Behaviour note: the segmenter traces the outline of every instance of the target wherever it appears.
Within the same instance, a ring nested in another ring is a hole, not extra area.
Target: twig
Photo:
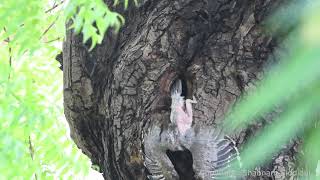
[[[34,160],[34,150],[32,144],[30,134],[29,136],[29,140],[28,138],[29,142],[29,149],[30,155],[32,160]]]
[[[12,62],[12,58],[11,54],[12,50],[10,44],[11,41],[9,35],[7,39],[4,39],[6,40],[4,41],[8,43],[9,51],[9,64],[11,68]],[[4,29],[5,33],[7,33],[5,26]]]
[[[45,13],[49,13],[53,10],[65,2],[62,0],[60,3],[52,5],[54,6],[49,9],[45,11]]]
[[[12,49],[10,43],[11,41],[9,35],[7,39],[5,39],[5,43],[6,41],[8,43],[8,47],[9,49],[8,48],[9,52],[9,65],[11,69],[12,65]],[[10,79],[10,77],[11,73],[9,71],[8,79]],[[5,26],[4,28],[4,32],[7,33]]]
[[[58,19],[59,18],[59,14],[56,18],[49,26],[42,34],[40,38],[40,39],[51,29]]]
[[[30,155],[32,160],[34,160],[34,148],[33,148],[30,135],[29,136],[29,149]],[[37,180],[37,175],[35,172],[35,179]]]
[[[62,37],[57,37],[57,38],[44,42],[45,43],[49,43],[60,40],[61,38]]]

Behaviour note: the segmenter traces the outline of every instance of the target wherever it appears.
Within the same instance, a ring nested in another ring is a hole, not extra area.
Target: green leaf
[[[298,98],[294,104],[294,102],[286,108],[286,111],[280,115],[280,117],[274,120],[272,124],[268,126],[258,135],[251,139],[247,145],[241,153],[244,166],[244,169],[251,169],[259,165],[264,163],[272,157],[272,155],[276,153],[295,136],[303,132],[304,128],[308,127],[314,121],[313,114],[319,110],[320,95],[319,94],[320,89],[319,87],[315,89],[304,90],[311,95],[305,98],[303,97]]]
[[[288,100],[293,96],[301,92],[304,88],[308,86],[312,83],[320,78],[320,72],[317,68],[320,66],[320,62],[318,59],[320,58],[319,49],[318,47],[307,49],[297,50],[294,56],[289,60],[284,60],[281,64],[271,71],[265,79],[261,83],[254,92],[249,93],[249,96],[245,97],[242,101],[237,104],[232,113],[227,117],[226,121],[226,125],[230,131],[232,131],[237,128],[242,129],[247,126],[250,121],[252,121],[260,115],[272,109],[276,105],[278,105]],[[307,68],[307,71],[303,70]]]

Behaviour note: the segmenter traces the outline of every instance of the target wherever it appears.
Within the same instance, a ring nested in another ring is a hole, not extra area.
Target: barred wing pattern
[[[144,147],[145,151],[144,156],[145,156],[144,163],[145,167],[146,167],[151,175],[148,175],[148,179],[151,180],[173,180],[178,179],[178,175],[172,163],[169,158],[166,154],[166,150],[172,148],[172,146],[171,145],[175,143],[175,139],[173,136],[172,138],[173,132],[167,131],[162,131],[162,133],[160,127],[155,127],[150,130],[150,131],[146,136],[144,139]]]
[[[198,177],[198,178],[206,180],[209,179],[241,179],[238,173],[241,167],[241,163],[239,153],[236,147],[234,142],[229,138],[222,135],[221,131],[211,128],[205,128],[200,130],[194,137],[191,145],[190,150],[193,156],[194,169]],[[238,167],[230,166],[234,163]]]
[[[233,179],[231,180],[241,179],[237,170],[240,170],[241,166],[240,157],[234,142],[228,137],[223,135],[221,131],[208,127],[194,131],[193,129],[189,129],[185,136],[177,138],[172,137],[173,132],[165,130],[166,131],[161,132],[160,128],[154,128],[145,139],[144,146],[145,144],[145,165],[151,175],[147,176],[151,180],[171,180],[180,179],[170,160],[166,154],[166,149],[175,150],[179,148],[184,148],[189,149],[193,157],[193,168],[196,175],[196,179],[206,180],[219,179]],[[173,144],[179,145],[176,148]]]

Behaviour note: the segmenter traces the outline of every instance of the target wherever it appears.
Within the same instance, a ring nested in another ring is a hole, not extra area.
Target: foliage
[[[125,21],[120,14],[113,12],[100,0],[71,0],[67,2],[60,0],[15,0],[1,0],[0,5],[0,119],[1,124],[0,135],[0,179],[39,179],[66,178],[77,175],[81,177],[87,174],[90,167],[90,161],[73,143],[67,135],[67,124],[63,118],[62,95],[62,73],[59,69],[58,62],[54,59],[61,50],[61,43],[65,35],[65,24],[71,20],[72,26],[76,32],[81,32],[84,36],[84,42],[91,38],[91,48],[102,41],[104,34],[108,28],[112,27],[117,30]],[[122,1],[127,7],[128,0]],[[120,1],[114,1],[116,6]]]
[[[1,149],[0,164],[0,179],[11,179],[19,177],[24,178],[32,177],[36,174],[38,178],[43,179],[50,177],[59,177],[63,175],[69,176],[73,174],[86,173],[90,166],[89,161],[75,146],[67,135],[67,126],[63,119],[62,98],[62,73],[58,68],[58,64],[54,59],[55,55],[60,49],[50,49],[46,47],[39,49],[39,53],[31,58],[29,57],[22,57],[17,61],[13,61],[10,68],[9,61],[9,55],[6,46],[1,46],[0,77],[0,113],[1,127],[0,134],[1,138],[0,145]]]
[[[60,0],[45,0],[41,1],[33,0],[1,0],[0,5],[0,119],[1,124],[0,135],[0,179],[24,179],[37,178],[42,179],[66,177],[77,174],[86,174],[90,164],[88,159],[80,152],[66,135],[67,126],[63,118],[62,101],[62,75],[54,58],[62,50],[59,46],[65,35],[65,22],[71,22],[70,28],[74,28],[75,32],[83,34],[84,42],[91,40],[91,49],[101,42],[107,29],[112,28],[117,31],[124,22],[124,18],[118,13],[113,11],[100,0],[71,0],[67,2]],[[271,19],[272,27],[279,27],[280,31],[274,33],[286,32],[295,27],[286,43],[290,45],[289,56],[284,57],[282,61],[268,73],[256,90],[251,92],[241,100],[226,119],[226,125],[229,130],[242,130],[276,107],[284,109],[275,120],[265,128],[243,148],[242,157],[245,168],[252,168],[264,163],[280,150],[282,144],[287,143],[293,138],[299,135],[305,139],[303,148],[304,154],[301,158],[301,166],[305,166],[314,171],[317,162],[320,158],[319,150],[319,127],[318,118],[320,94],[319,77],[320,57],[320,25],[316,21],[320,18],[319,1],[307,1],[306,10],[302,11],[299,5],[290,7],[286,12],[300,12],[288,15],[280,13],[276,14],[275,19]],[[128,8],[128,0],[122,1],[124,8]],[[115,0],[113,6],[120,4],[120,0]]]
[[[124,22],[124,18],[119,14],[115,12],[110,11],[103,1],[99,0],[93,0],[89,1],[85,0],[80,0],[76,1],[70,1],[65,10],[66,15],[66,19],[72,19],[72,23],[71,28],[73,28],[76,33],[82,32],[83,36],[83,40],[84,44],[90,37],[91,39],[91,45],[90,49],[92,49],[97,43],[101,43],[104,35],[106,31],[110,26],[116,28],[116,31],[118,31],[120,27]]]
[[[284,44],[288,49],[287,55],[282,55],[279,64],[271,69],[266,75],[263,81],[259,83],[256,89],[252,91],[237,104],[232,111],[226,118],[225,124],[229,132],[236,130],[240,131],[257,122],[275,109],[281,109],[276,118],[254,137],[252,137],[243,149],[242,153],[242,157],[245,169],[252,169],[267,162],[284,147],[285,144],[289,144],[292,139],[299,137],[304,137],[304,145],[301,149],[302,153],[298,168],[307,168],[314,176],[316,169],[318,160],[320,160],[319,130],[320,74],[320,24],[317,22],[320,17],[320,1],[308,1],[308,3],[302,4],[292,4],[283,11],[278,11],[275,16],[269,20],[269,25],[275,29],[279,24],[281,29],[275,30],[275,34],[280,33],[279,30],[292,30]],[[288,16],[293,10],[295,15]]]

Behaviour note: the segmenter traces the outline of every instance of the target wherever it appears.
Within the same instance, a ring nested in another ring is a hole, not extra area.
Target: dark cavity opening
[[[166,153],[170,160],[174,166],[175,169],[179,176],[179,179],[182,180],[195,180],[195,176],[194,178],[195,173],[194,173],[192,165],[193,165],[193,159],[192,154],[189,150],[185,149],[186,150],[179,151],[175,151],[167,150]]]
[[[181,78],[182,86],[182,95],[183,97],[187,97],[188,93],[188,90],[186,80],[183,78]]]

